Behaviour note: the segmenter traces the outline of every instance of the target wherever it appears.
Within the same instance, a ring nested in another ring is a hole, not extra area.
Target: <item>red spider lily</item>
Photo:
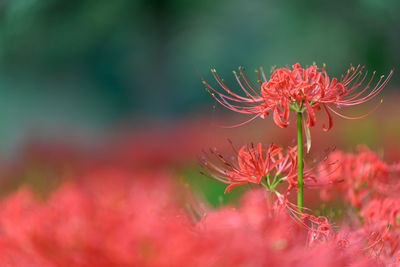
[[[368,204],[361,210],[360,215],[363,219],[365,221],[364,228],[369,228],[374,229],[374,234],[378,236],[380,240],[376,240],[375,253],[379,255],[381,259],[387,262],[392,262],[393,266],[397,266],[400,261],[399,255],[400,241],[400,225],[399,221],[400,217],[400,201],[398,198],[388,197],[381,197],[370,200]]]
[[[271,189],[284,180],[292,179],[296,174],[295,153],[293,149],[284,156],[283,149],[273,144],[267,147],[265,147],[260,143],[255,146],[254,144],[242,146],[238,152],[232,144],[233,151],[236,155],[232,161],[227,160],[215,150],[210,149],[210,154],[214,156],[217,160],[212,160],[209,154],[205,152],[201,162],[202,167],[206,170],[208,174],[201,173],[214,180],[229,185],[224,192],[230,192],[235,187],[244,184],[250,183],[261,184]],[[269,180],[270,175],[275,179],[271,182]],[[262,180],[264,177],[267,181],[265,185]],[[278,176],[285,176],[279,179]]]
[[[329,130],[333,124],[331,115],[329,110],[338,115],[344,118],[351,119],[357,119],[367,116],[377,108],[362,116],[353,118],[341,114],[331,106],[341,107],[357,105],[368,101],[377,96],[386,85],[394,72],[392,70],[386,79],[382,75],[378,82],[372,90],[368,91],[375,75],[375,71],[367,84],[363,89],[359,90],[366,79],[368,72],[363,73],[364,67],[359,66],[350,68],[340,81],[336,78],[330,79],[325,68],[319,68],[315,65],[303,69],[299,63],[292,65],[292,69],[286,68],[275,69],[268,81],[261,67],[257,72],[259,86],[254,85],[248,78],[243,68],[239,68],[239,75],[234,71],[235,77],[245,96],[234,93],[218,75],[214,68],[211,71],[214,77],[224,91],[219,91],[210,86],[203,78],[203,82],[215,100],[225,107],[237,112],[254,115],[251,119],[236,126],[242,125],[259,117],[263,118],[273,111],[273,118],[275,123],[280,127],[284,128],[288,126],[290,111],[301,112],[306,113],[308,118],[306,123],[307,127],[311,127],[315,125],[316,121],[315,111],[320,110],[322,106],[328,117],[328,125],[322,127],[325,131]]]
[[[299,63],[292,66],[292,70],[285,68],[281,68],[274,71],[269,81],[263,83],[261,87],[261,92],[265,99],[274,99],[278,100],[277,105],[273,107],[274,111],[274,119],[276,124],[281,127],[285,127],[288,125],[289,111],[291,109],[300,112],[304,112],[308,114],[307,127],[311,127],[315,125],[316,119],[314,111],[319,110],[323,107],[328,116],[329,122],[327,127],[323,124],[323,130],[329,130],[332,126],[332,119],[328,109],[340,116],[344,118],[351,119],[361,118],[369,114],[355,118],[350,118],[339,113],[330,106],[334,105],[339,108],[345,106],[351,106],[363,103],[368,101],[375,97],[385,87],[392,75],[393,71],[391,71],[388,77],[383,81],[384,76],[381,76],[379,81],[371,91],[367,92],[375,75],[374,73],[364,89],[356,91],[361,87],[367,76],[368,72],[363,73],[364,67],[359,66],[356,68],[352,67],[348,70],[346,75],[342,77],[340,81],[335,78],[330,79],[324,68],[318,68],[315,64],[303,70]]]
[[[324,188],[322,192],[322,197],[326,200],[330,198],[331,189],[338,189],[340,193],[344,195],[346,200],[356,207],[361,207],[363,200],[372,195],[379,196],[386,196],[394,194],[400,190],[400,184],[398,178],[399,177],[400,165],[390,165],[381,160],[378,155],[364,146],[359,146],[357,154],[346,154],[340,151],[336,151],[330,154],[327,160],[323,162],[319,165],[319,175],[320,179],[325,179],[328,183],[337,184],[337,186]],[[339,181],[344,181],[341,183],[336,183]]]
[[[366,206],[362,209],[361,214],[362,217],[370,222],[383,222],[384,226],[390,225],[392,227],[400,230],[400,199],[389,197],[384,198],[378,198],[370,200]]]

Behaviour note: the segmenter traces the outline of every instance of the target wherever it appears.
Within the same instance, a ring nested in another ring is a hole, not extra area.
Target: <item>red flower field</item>
[[[386,159],[364,146],[351,153],[331,149],[316,161],[306,158],[307,175],[305,197],[305,208],[301,214],[294,202],[295,191],[291,191],[286,198],[254,187],[265,167],[252,168],[251,158],[256,157],[271,172],[289,175],[296,162],[275,146],[263,150],[257,145],[249,145],[237,151],[240,159],[245,159],[234,169],[242,174],[251,174],[256,180],[248,180],[247,192],[239,197],[240,190],[233,189],[234,198],[229,204],[213,206],[206,200],[214,201],[208,192],[218,184],[198,174],[200,168],[193,166],[196,154],[201,156],[201,148],[211,144],[208,136],[212,134],[214,142],[225,144],[217,154],[209,154],[219,160],[219,154],[231,162],[232,149],[221,132],[230,131],[230,136],[236,140],[251,136],[253,131],[215,129],[200,121],[196,123],[184,123],[153,134],[151,129],[116,136],[103,144],[90,148],[78,142],[32,140],[18,156],[2,161],[2,199],[0,205],[0,261],[5,266],[184,266],[189,264],[193,266],[398,266],[400,259],[400,243],[399,220],[400,216],[399,183],[400,166],[397,140],[387,138],[383,144],[391,142]],[[313,143],[323,147],[326,133],[317,130],[313,134]],[[329,141],[345,148],[350,137],[337,135]],[[275,140],[279,143],[290,142],[290,137],[281,134]],[[274,188],[283,193],[287,189],[282,183]],[[275,135],[274,131],[285,131],[273,126],[268,135]],[[384,112],[393,108],[390,103],[382,108]],[[342,121],[338,120],[337,128],[345,127]],[[223,187],[219,192],[213,193],[223,197]],[[381,134],[391,134],[384,128]],[[256,123],[246,129],[260,126]],[[156,144],[149,140],[160,140]],[[370,117],[368,123],[375,123]]]

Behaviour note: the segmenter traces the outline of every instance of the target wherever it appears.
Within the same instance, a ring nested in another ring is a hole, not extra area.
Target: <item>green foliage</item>
[[[201,197],[204,197],[206,201],[215,207],[223,206],[224,205],[237,203],[244,192],[249,189],[249,186],[241,186],[236,188],[230,193],[223,194],[227,185],[222,184],[218,182],[212,180],[199,173],[199,168],[190,167],[183,171],[182,175],[182,179],[184,183],[188,185],[193,192]],[[259,188],[257,184],[256,188]]]

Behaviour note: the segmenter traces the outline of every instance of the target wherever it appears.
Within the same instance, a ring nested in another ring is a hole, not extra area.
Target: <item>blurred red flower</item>
[[[320,163],[319,168],[319,173],[316,175],[329,186],[322,188],[321,195],[324,200],[328,200],[334,197],[332,193],[338,190],[343,197],[355,207],[361,207],[367,198],[373,196],[389,196],[396,193],[400,188],[399,173],[400,175],[400,164],[391,165],[385,162],[374,152],[363,146],[358,146],[358,153],[353,154],[340,151],[335,151],[330,154],[326,160]]]

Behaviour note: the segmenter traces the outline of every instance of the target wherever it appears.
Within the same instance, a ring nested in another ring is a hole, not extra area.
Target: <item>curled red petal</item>
[[[283,110],[284,108],[284,113],[283,117],[286,122],[289,118],[289,113],[290,111],[289,106],[289,102],[286,97],[283,97],[281,102],[282,104]]]
[[[315,125],[315,123],[316,119],[315,114],[312,108],[308,102],[309,101],[305,101],[306,109],[307,109],[308,117],[307,122],[306,120],[307,127],[311,127]]]
[[[287,122],[283,122],[281,119],[281,115],[279,114],[280,112],[278,108],[275,108],[274,111],[273,117],[274,121],[278,126],[282,128],[286,128],[287,127],[289,123]]]
[[[322,126],[322,127],[324,131],[328,131],[332,128],[333,124],[333,122],[332,117],[330,113],[325,105],[321,105],[323,106],[326,113],[328,117],[328,127],[326,127],[324,123]]]
[[[248,182],[246,181],[247,182],[235,183],[231,184],[225,189],[224,194],[228,192],[228,193],[232,193],[230,192],[232,191],[234,187],[245,184]]]
[[[261,85],[261,91],[269,90],[268,89],[268,82],[263,82]]]

